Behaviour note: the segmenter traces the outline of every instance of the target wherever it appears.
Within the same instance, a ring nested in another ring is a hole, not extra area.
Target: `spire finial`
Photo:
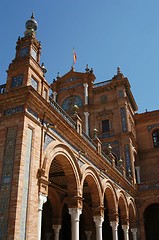
[[[32,12],[31,19],[34,19],[34,12]]]
[[[117,68],[117,75],[121,73],[121,70],[119,66]]]
[[[43,72],[43,76],[45,76],[45,74],[47,71],[46,67],[45,66],[43,62],[41,66]]]
[[[90,70],[88,66],[88,64],[86,64],[86,67],[85,70],[87,74]]]
[[[34,13],[32,11],[31,19],[27,21],[25,25],[26,27],[25,36],[36,36],[36,32],[38,25],[34,17]]]

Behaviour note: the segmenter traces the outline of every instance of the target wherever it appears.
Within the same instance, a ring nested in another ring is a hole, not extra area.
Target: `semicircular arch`
[[[103,184],[102,182],[103,188],[103,202],[104,200],[104,196],[106,197],[108,206],[108,211],[110,215],[112,214],[116,214],[118,211],[117,196],[115,189],[112,183],[110,182],[112,181],[106,180],[104,178]]]
[[[159,199],[155,197],[151,197],[151,198],[147,200],[142,202],[142,206],[140,211],[139,214],[140,214],[140,218],[143,218],[143,215],[145,210],[148,206],[156,203],[159,204]]]
[[[90,188],[91,192],[92,203],[93,207],[96,207],[103,206],[102,195],[102,185],[98,174],[95,169],[91,166],[88,166],[84,171],[82,176],[81,185],[81,191],[83,192],[82,190],[84,186],[84,184],[85,180],[88,184]]]
[[[120,212],[121,219],[127,221],[127,220],[129,217],[128,208],[128,204],[127,199],[123,191],[120,191],[118,199],[118,205]]]
[[[72,150],[67,145],[56,140],[49,144],[44,153],[42,168],[43,170],[44,168],[46,178],[48,179],[49,177],[49,173],[52,162],[55,158],[58,163],[59,163],[63,170],[67,179],[68,193],[73,196],[73,195],[77,196],[79,194],[78,190],[80,185],[81,174],[79,166],[76,158]]]
[[[136,219],[137,221],[136,216],[136,208],[134,200],[130,198],[128,202],[128,206],[129,214],[130,227],[136,227]]]

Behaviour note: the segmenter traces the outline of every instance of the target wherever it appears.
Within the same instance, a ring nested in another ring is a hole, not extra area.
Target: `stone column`
[[[52,227],[54,230],[54,238],[55,240],[59,240],[59,236],[61,227],[61,225],[52,225]]]
[[[84,92],[85,102],[84,103],[85,105],[88,104],[88,84],[86,83],[83,84],[84,88]]]
[[[88,112],[84,112],[85,118],[85,131],[88,136],[89,134],[89,120],[88,122],[89,113]]]
[[[140,167],[138,166],[135,167],[136,171],[137,183],[140,184]]]
[[[110,225],[112,228],[112,230],[113,240],[118,240],[118,222],[116,221],[110,221]]]
[[[39,199],[38,214],[38,235],[37,240],[40,240],[41,238],[41,229],[42,215],[43,205],[47,200],[47,196],[41,193],[39,193]]]
[[[130,157],[130,167],[132,179],[134,184],[136,183],[135,168],[134,164],[135,160],[134,155],[134,148],[131,140],[130,143],[129,150],[126,151],[129,151]]]
[[[122,228],[124,232],[124,238],[125,240],[129,240],[129,225],[128,224],[126,225],[122,225]]]
[[[129,229],[131,230],[133,238],[133,240],[137,240],[137,228],[133,228]]]
[[[53,99],[56,103],[57,101],[57,92],[53,92]]]
[[[92,232],[93,231],[85,231],[85,232],[87,239],[88,240],[90,240]]]
[[[71,216],[71,222],[72,236],[72,240],[79,240],[79,219],[80,215],[82,212],[82,210],[78,208],[69,208],[69,213]]]
[[[93,219],[95,223],[96,229],[96,240],[102,240],[102,224],[104,220],[105,219],[101,216],[94,216]]]

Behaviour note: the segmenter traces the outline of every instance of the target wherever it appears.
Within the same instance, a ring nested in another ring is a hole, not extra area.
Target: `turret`
[[[32,13],[31,19],[27,20],[25,25],[26,29],[24,33],[24,37],[18,37],[18,40],[16,44],[16,54],[14,59],[10,65],[7,71],[8,74],[7,79],[6,90],[8,91],[12,91],[17,89],[21,87],[28,86],[30,85],[37,91],[47,100],[48,100],[49,94],[49,86],[46,80],[45,79],[45,74],[47,71],[43,62],[40,66],[41,44],[37,39],[36,36],[36,32],[38,25],[38,24],[35,19],[33,14]]]

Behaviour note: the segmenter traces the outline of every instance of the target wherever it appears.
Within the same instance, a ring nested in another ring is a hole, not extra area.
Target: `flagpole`
[[[72,70],[74,71],[74,66],[76,62],[77,58],[76,53],[74,47],[73,49],[73,61],[71,69]]]

